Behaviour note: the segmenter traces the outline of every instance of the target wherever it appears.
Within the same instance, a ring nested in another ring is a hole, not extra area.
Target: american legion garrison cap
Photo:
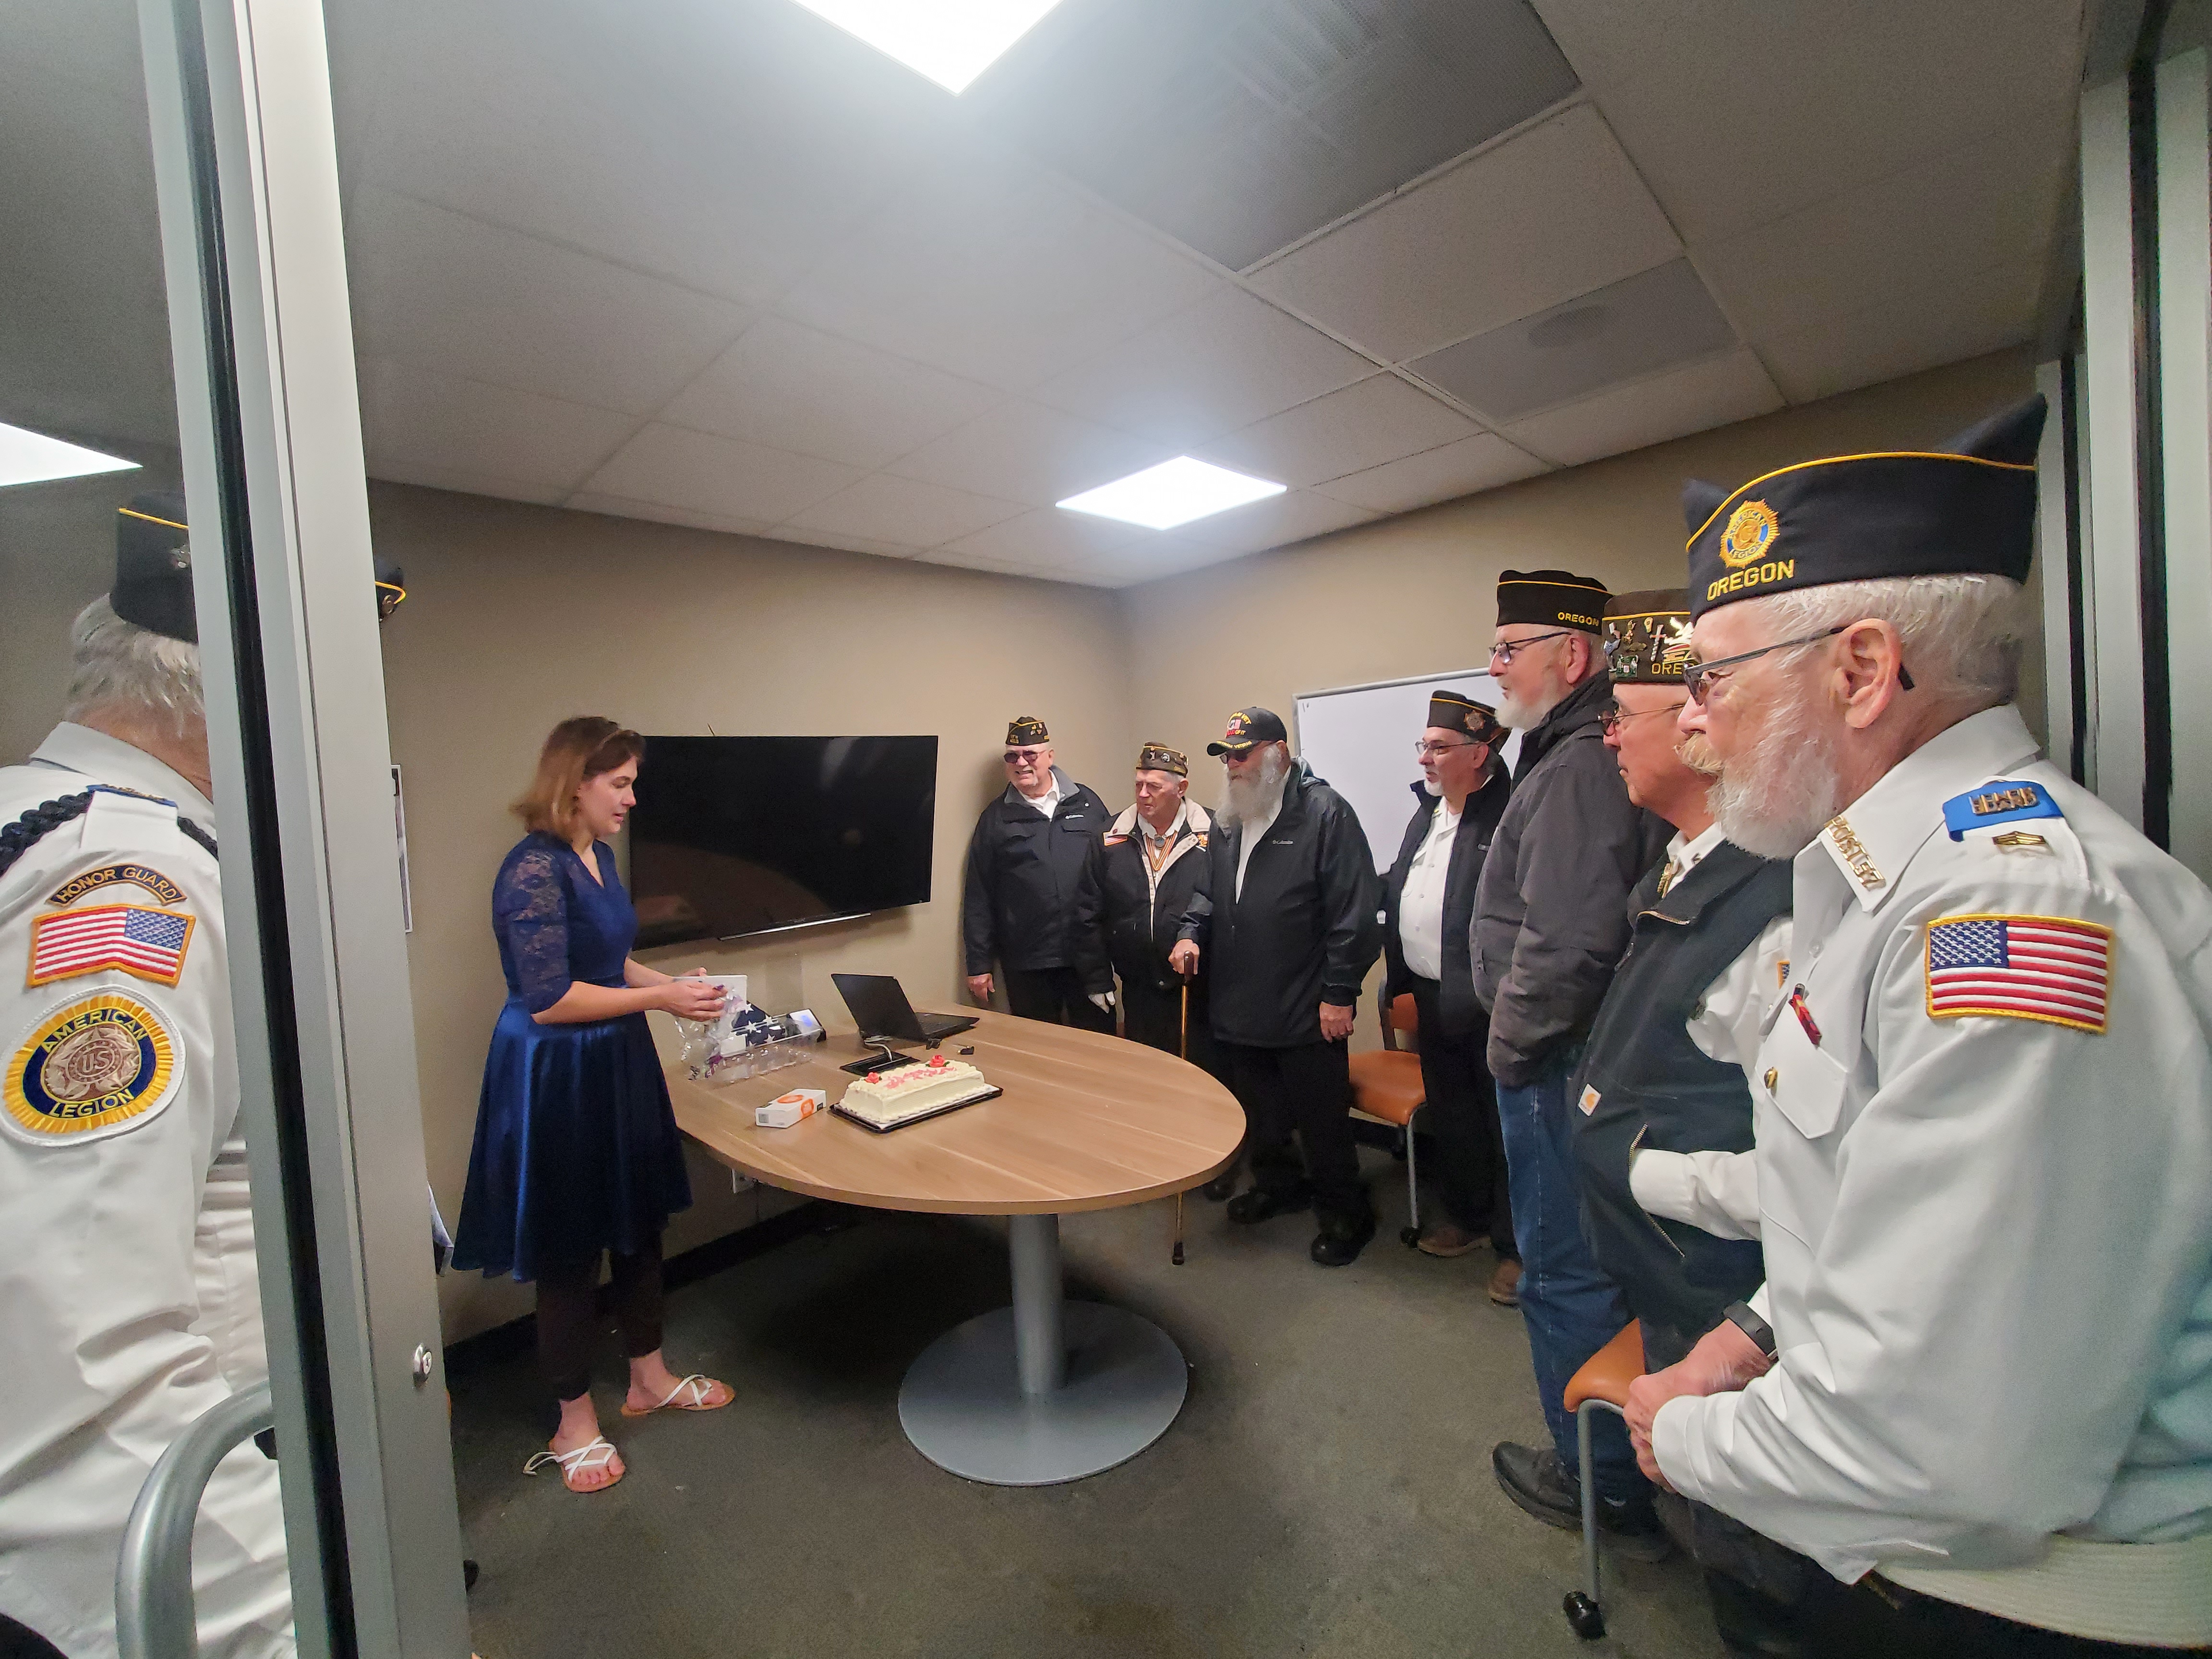
[[[1005,741],[1010,744],[1041,744],[1049,742],[1049,734],[1043,722],[1033,716],[1024,714],[1015,718],[1009,723]]]
[[[1556,568],[1522,572],[1504,570],[1498,580],[1497,625],[1528,624],[1570,628],[1597,635],[1601,629],[1601,615],[1609,591],[1598,580]]]
[[[1141,747],[1135,770],[1157,770],[1187,777],[1188,774],[1188,758],[1184,753],[1159,742],[1147,742]]]
[[[1644,591],[1612,596],[1604,612],[1603,646],[1609,677],[1613,684],[1681,684],[1691,654],[1691,620],[1686,594],[1680,589]]]
[[[1991,574],[2023,581],[2030,562],[2037,495],[2035,458],[2047,408],[2039,394],[1969,428],[1935,451],[1867,453],[1806,461],[1763,475],[1730,492],[1694,479],[1684,489],[1691,615],[1762,594],[1854,580],[1946,574]]]
[[[1501,734],[1494,708],[1480,702],[1459,691],[1448,688],[1437,688],[1431,692],[1425,726],[1460,732],[1478,742],[1491,742]]]

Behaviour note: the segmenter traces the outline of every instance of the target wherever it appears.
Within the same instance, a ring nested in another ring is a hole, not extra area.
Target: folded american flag
[[[1942,919],[1929,925],[1925,968],[1928,1011],[1935,1018],[1982,1015],[2049,1021],[2100,1034],[2106,1030],[2112,953],[2110,930],[2094,924],[2063,917],[1984,915]]]
[[[196,920],[191,915],[146,907],[116,905],[54,913],[34,919],[29,986],[112,969],[169,986],[178,983]]]

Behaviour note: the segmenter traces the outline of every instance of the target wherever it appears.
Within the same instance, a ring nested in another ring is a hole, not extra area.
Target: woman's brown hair
[[[542,750],[530,789],[510,807],[531,830],[549,834],[566,842],[572,836],[576,810],[575,794],[585,781],[642,757],[644,739],[636,732],[601,716],[577,716],[562,721],[553,729]]]

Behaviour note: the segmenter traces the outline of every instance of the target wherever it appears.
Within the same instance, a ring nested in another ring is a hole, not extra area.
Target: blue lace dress
[[[455,1267],[532,1280],[544,1267],[595,1262],[601,1249],[630,1254],[649,1243],[691,1199],[678,1128],[652,1037],[642,1012],[594,1023],[538,1024],[532,1017],[557,1001],[574,981],[619,988],[638,921],[605,844],[592,848],[601,879],[594,881],[570,845],[533,831],[506,855],[494,888],[493,918],[508,996],[491,1036],[453,1259]]]

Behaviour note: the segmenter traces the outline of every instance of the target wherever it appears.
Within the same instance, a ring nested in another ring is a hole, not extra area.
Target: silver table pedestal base
[[[1076,1480],[1116,1467],[1164,1435],[1179,1413],[1188,1392],[1187,1364],[1171,1338],[1151,1322],[1119,1307],[1062,1300],[1056,1218],[1050,1216],[1010,1217],[1014,1304],[971,1319],[938,1339],[915,1361],[903,1380],[898,1401],[902,1425],[916,1449],[943,1469],[981,1483],[1039,1486]]]

